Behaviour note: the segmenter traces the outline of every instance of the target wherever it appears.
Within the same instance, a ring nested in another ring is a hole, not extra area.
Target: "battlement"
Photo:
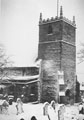
[[[42,13],[40,13],[39,25],[41,25],[54,22],[58,21],[62,21],[60,20],[64,21],[69,24],[73,26],[74,27],[76,27],[75,20],[75,16],[73,16],[73,21],[72,21],[65,17],[63,17],[62,7],[61,5],[60,12],[60,17],[56,16],[55,18],[53,17],[45,19],[42,19]]]
[[[39,21],[39,25],[41,25],[54,22],[62,20],[66,22],[74,27],[76,27],[75,21],[72,21],[65,17],[56,17],[58,16],[54,17],[56,18],[52,17],[49,19],[50,18],[44,19]]]

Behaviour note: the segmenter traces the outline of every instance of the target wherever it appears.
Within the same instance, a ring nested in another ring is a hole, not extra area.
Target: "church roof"
[[[34,75],[32,76],[17,76],[12,78],[12,77],[8,79],[13,80],[26,80],[35,79],[39,77],[39,75]]]
[[[2,84],[7,83],[11,84],[10,83],[14,84],[12,83],[17,84],[27,84],[31,83],[36,82],[38,81],[39,75],[34,75],[32,76],[23,76],[9,77],[4,77],[2,81],[1,82]]]

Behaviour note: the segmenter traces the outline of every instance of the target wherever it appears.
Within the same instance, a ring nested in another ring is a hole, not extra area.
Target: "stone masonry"
[[[54,100],[57,102],[59,98],[59,86],[58,75],[58,71],[63,71],[64,73],[64,77],[65,87],[65,91],[68,86],[70,90],[71,88],[74,94],[75,75],[76,71],[76,54],[75,37],[75,31],[76,27],[74,17],[72,22],[64,17],[63,18],[62,8],[61,6],[60,13],[60,17],[53,18],[45,20],[42,19],[42,14],[40,14],[39,29],[39,38],[38,55],[38,59],[42,59],[41,66],[40,84],[40,101],[43,102],[47,101],[49,102],[53,100]]]

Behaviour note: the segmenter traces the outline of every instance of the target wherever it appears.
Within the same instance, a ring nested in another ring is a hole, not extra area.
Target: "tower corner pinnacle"
[[[63,9],[61,5],[60,10],[60,18],[63,18]]]
[[[75,16],[73,16],[73,22],[75,25]]]
[[[39,23],[40,22],[42,22],[42,13],[40,13]]]

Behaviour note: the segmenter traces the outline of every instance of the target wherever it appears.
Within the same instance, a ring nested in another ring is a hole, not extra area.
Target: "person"
[[[17,101],[16,107],[17,111],[17,115],[24,112],[23,109],[23,104],[20,98],[17,98],[17,99],[16,103]]]

